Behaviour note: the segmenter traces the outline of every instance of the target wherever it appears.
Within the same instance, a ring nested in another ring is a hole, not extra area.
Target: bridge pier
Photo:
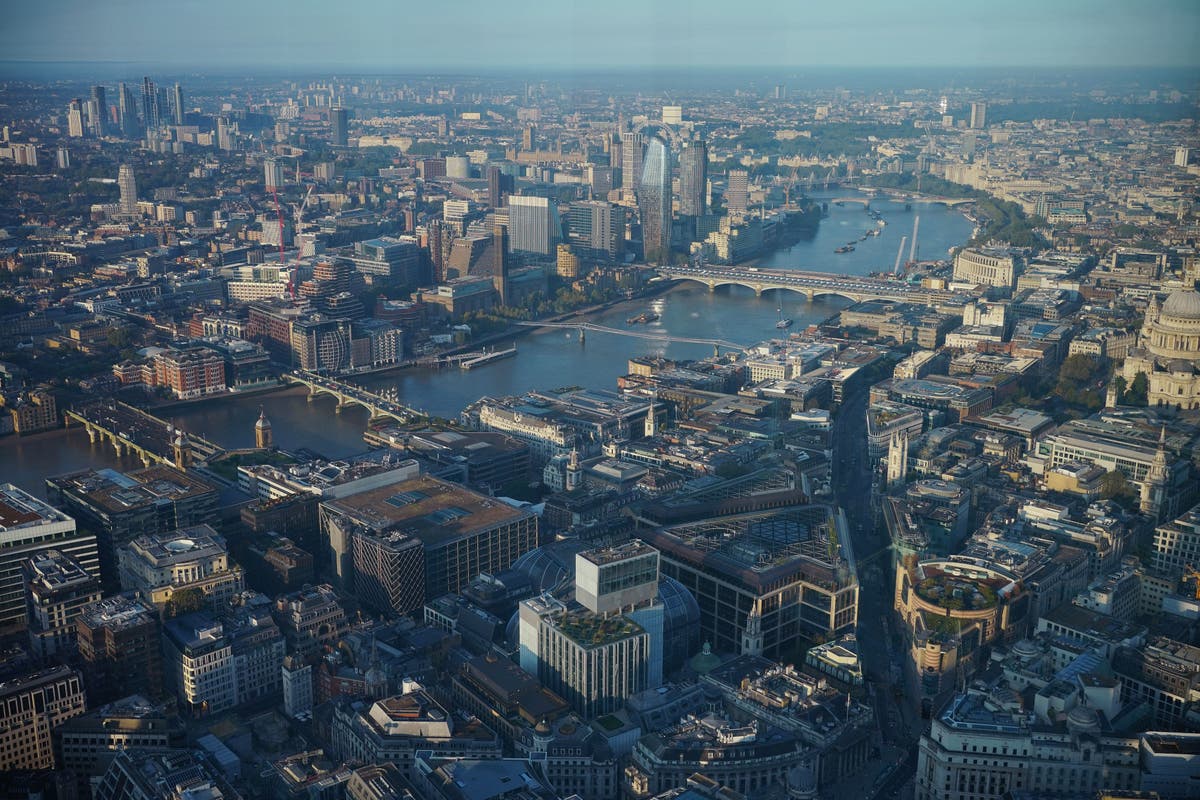
[[[582,327],[578,328],[579,338],[579,342],[581,345],[585,344],[585,336],[586,330]]]
[[[151,460],[147,452],[143,450],[140,454],[143,467],[147,468],[151,466]]]
[[[95,427],[88,423],[84,423],[85,427],[90,443],[95,444],[97,435]]]
[[[755,294],[756,298],[761,298],[763,291],[762,285],[754,285],[753,287]]]

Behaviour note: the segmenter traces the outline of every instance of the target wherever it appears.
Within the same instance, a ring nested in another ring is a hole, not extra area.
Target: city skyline
[[[646,9],[627,0],[616,0],[607,15],[584,14],[584,6],[536,7],[536,14],[475,2],[458,3],[454,17],[440,7],[405,7],[373,2],[355,3],[354,13],[331,15],[273,0],[246,5],[227,2],[175,4],[168,15],[153,4],[132,0],[100,5],[71,1],[53,4],[13,8],[0,40],[9,62],[132,62],[163,66],[221,68],[469,69],[546,68],[585,70],[619,67],[655,70],[681,68],[842,66],[847,67],[1197,67],[1200,44],[1200,6],[1183,0],[1063,2],[1047,6],[1026,0],[1007,3],[1003,8],[930,0],[898,6],[882,2],[799,8],[789,4],[761,1],[740,5],[736,16],[721,4],[666,1]],[[454,39],[473,42],[466,52],[451,46]],[[444,28],[444,36],[412,35]]]

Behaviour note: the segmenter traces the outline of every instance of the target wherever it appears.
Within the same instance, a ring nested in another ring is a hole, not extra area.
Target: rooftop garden
[[[643,629],[637,624],[623,616],[607,617],[586,613],[562,614],[557,621],[557,627],[571,640],[584,647],[594,647],[614,642],[641,633]]]
[[[918,595],[924,601],[953,611],[958,610],[976,611],[994,607],[997,602],[996,589],[985,581],[940,573],[929,575],[915,587]]]

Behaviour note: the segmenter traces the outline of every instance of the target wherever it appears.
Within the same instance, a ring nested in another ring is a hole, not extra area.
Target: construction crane
[[[900,242],[893,270],[893,274],[897,276],[901,274],[901,264],[904,251],[904,247],[908,237],[904,234]]]
[[[909,264],[915,264],[918,253],[918,234],[920,217],[918,214],[914,220],[914,224],[910,246],[909,258],[908,260]]]
[[[315,184],[309,184],[306,194],[302,201],[297,204],[292,204],[294,212],[294,218],[295,232],[299,233],[302,222],[303,213],[306,209],[312,194]]]

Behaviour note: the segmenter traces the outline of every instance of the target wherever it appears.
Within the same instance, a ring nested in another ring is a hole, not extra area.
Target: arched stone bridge
[[[658,271],[661,276],[674,280],[687,280],[704,284],[712,291],[721,286],[738,285],[752,289],[759,297],[766,290],[787,290],[801,294],[811,301],[820,296],[841,296],[856,302],[874,299],[891,300],[936,306],[955,298],[954,292],[930,289],[897,281],[874,278],[795,270],[762,269],[750,267],[685,266],[681,267],[661,267]]]

